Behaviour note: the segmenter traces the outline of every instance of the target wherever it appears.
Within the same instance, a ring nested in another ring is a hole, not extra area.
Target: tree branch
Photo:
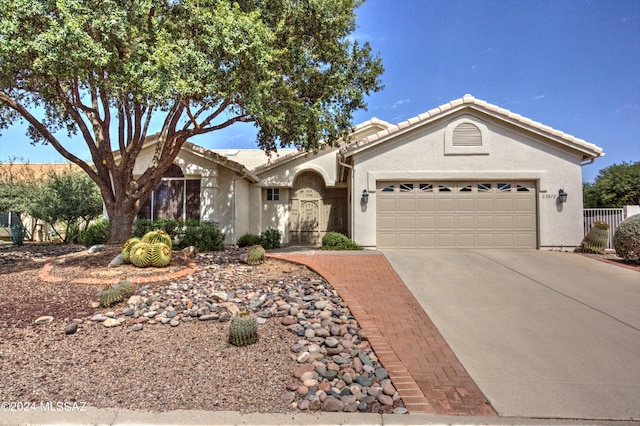
[[[16,101],[11,97],[0,91],[0,101],[17,112],[43,136],[64,158],[77,165],[89,175],[92,179],[96,180],[98,177],[96,173],[87,163],[71,153],[64,148],[53,134],[49,131],[47,127],[34,116],[22,105]]]

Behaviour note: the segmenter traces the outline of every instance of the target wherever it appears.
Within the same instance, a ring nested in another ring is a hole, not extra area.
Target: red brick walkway
[[[376,354],[386,369],[410,413],[473,416],[496,416],[495,412],[442,337],[435,326],[382,253],[356,254],[352,252],[341,254],[314,252],[314,254],[290,253],[274,253],[269,256],[306,265],[324,277],[336,290],[348,305],[353,315],[365,331]]]

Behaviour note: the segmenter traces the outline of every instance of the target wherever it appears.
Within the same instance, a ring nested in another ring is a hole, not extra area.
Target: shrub
[[[103,219],[92,224],[84,231],[80,235],[80,243],[85,246],[88,247],[98,244],[104,244],[108,241],[109,235],[109,220]]]
[[[177,235],[181,233],[184,223],[175,219],[158,219],[153,221],[146,219],[135,219],[133,227],[132,236],[141,238],[146,234],[152,231],[160,230],[164,231],[174,239]],[[193,221],[191,220],[187,220],[187,225]],[[194,223],[198,223],[197,219]]]
[[[322,238],[322,250],[362,250],[362,247],[357,244],[352,240],[346,236],[340,233],[334,232],[329,232]]]
[[[636,261],[636,262],[640,261],[640,214],[637,214],[626,219],[617,227],[613,239],[613,244],[617,255],[627,260]]]
[[[273,228],[268,228],[260,234],[260,238],[259,243],[264,249],[269,249],[280,248],[281,246],[282,233],[278,230]]]
[[[260,244],[261,240],[261,236],[254,234],[246,233],[239,238],[237,242],[238,247],[242,248],[243,247],[247,247]]]
[[[208,222],[194,222],[187,222],[184,228],[184,235],[179,238],[177,248],[180,249],[190,246],[196,247],[199,252],[219,251],[224,249],[224,240],[225,236],[219,229],[216,223]]]

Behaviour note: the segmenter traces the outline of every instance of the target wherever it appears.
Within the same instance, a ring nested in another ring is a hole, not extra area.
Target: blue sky
[[[598,145],[604,149],[606,156],[583,168],[583,180],[592,182],[599,170],[611,164],[626,161],[640,161],[640,0],[544,0],[540,1],[490,0],[369,0],[357,10],[359,27],[354,35],[357,40],[369,42],[382,58],[386,71],[382,78],[386,89],[368,97],[369,111],[358,111],[354,118],[354,125],[374,117],[393,123],[402,121],[469,93],[474,96]],[[10,156],[19,156],[32,162],[63,161],[53,148],[45,146],[31,147],[23,136],[23,129],[16,127],[0,136],[0,161],[7,161]],[[237,125],[226,130],[198,138],[193,141],[208,148],[256,148],[253,126]],[[79,142],[75,154],[88,158],[88,150]]]

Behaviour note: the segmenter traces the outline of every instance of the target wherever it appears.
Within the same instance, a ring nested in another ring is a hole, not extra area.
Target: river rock
[[[88,249],[88,253],[92,253],[91,254],[98,252],[107,250],[106,249],[106,246],[103,244],[99,244],[97,245],[92,246]]]
[[[33,322],[37,325],[49,324],[50,323],[54,320],[53,316],[42,316],[38,318]]]
[[[340,400],[332,396],[328,396],[324,403],[322,407],[323,411],[330,412],[340,412],[344,410],[345,406]]]
[[[78,323],[74,322],[73,322],[64,327],[64,331],[65,335],[68,335],[75,334],[78,329]]]
[[[125,264],[125,262],[122,254],[118,254],[118,255],[114,257],[108,265],[108,268],[116,268]]]
[[[121,325],[121,322],[116,319],[112,318],[107,318],[106,320],[102,322],[103,326],[108,328],[115,327]]]

